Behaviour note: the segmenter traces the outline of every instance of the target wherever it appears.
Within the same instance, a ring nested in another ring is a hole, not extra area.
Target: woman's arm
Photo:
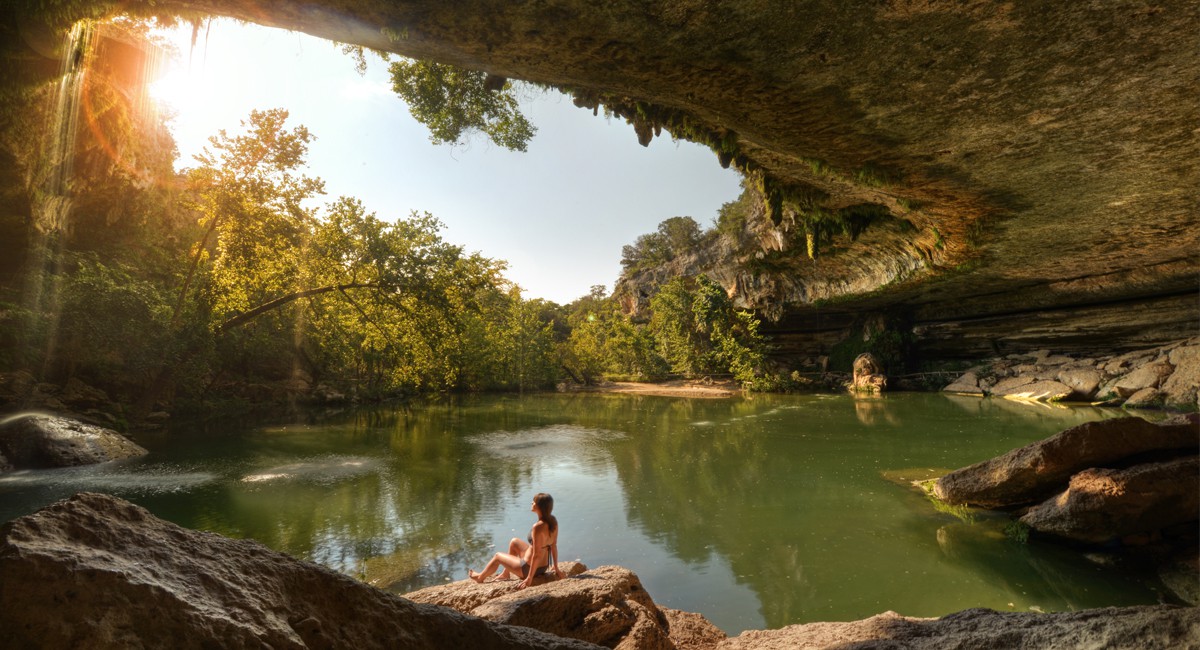
[[[558,562],[557,539],[551,544],[549,551],[553,561],[553,569],[556,580],[564,577],[561,573],[558,566]]]

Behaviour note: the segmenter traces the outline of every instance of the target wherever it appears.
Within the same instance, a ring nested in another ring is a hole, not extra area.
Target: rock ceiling
[[[845,288],[862,306],[886,308],[903,302],[930,319],[1195,293],[1200,220],[1200,4],[1190,1],[1029,3],[968,0],[953,3],[928,0],[674,0],[410,1],[386,0],[158,0],[158,8],[223,15],[515,78],[548,83],[675,112],[718,132],[735,134],[742,162],[782,186],[812,189],[829,210],[868,202],[915,226],[861,238],[837,254],[791,268],[786,291],[750,299],[781,302],[802,314],[806,301],[805,285]]]

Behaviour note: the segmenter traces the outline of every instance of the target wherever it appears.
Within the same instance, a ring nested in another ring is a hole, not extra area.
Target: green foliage
[[[716,218],[715,228],[718,233],[735,241],[739,242],[751,213],[752,198],[746,190],[747,186],[745,179],[742,180],[742,191],[736,199],[722,205]]]
[[[1006,524],[1004,528],[1004,533],[1006,537],[1020,544],[1027,544],[1028,542],[1031,529],[1028,525],[1018,520],[1013,520]]]
[[[655,232],[640,236],[633,245],[623,246],[621,263],[624,269],[632,271],[657,265],[670,261],[678,256],[696,250],[705,234],[698,223],[691,217],[677,216],[665,220],[659,224]]]
[[[649,325],[660,355],[670,364],[671,371],[690,376],[730,372],[739,382],[748,383],[761,373],[763,343],[757,330],[759,322],[747,312],[735,312],[724,289],[717,283],[703,275],[691,280],[677,277],[663,285],[651,301],[652,316]]]
[[[199,165],[186,172],[195,197],[193,206],[207,232],[196,248],[197,261],[209,259],[210,290],[207,296],[218,318],[247,310],[290,289],[303,264],[302,251],[316,217],[315,210],[303,204],[323,192],[323,181],[303,175],[308,146],[314,138],[303,125],[287,129],[288,110],[279,109],[251,112],[249,119],[241,122],[243,132],[231,136],[225,129],[209,139],[210,145],[195,158]],[[179,302],[185,301],[188,288],[186,281]]]
[[[912,346],[912,335],[896,323],[889,323],[888,328],[865,336],[861,329],[855,330],[850,336],[830,348],[829,361],[829,369],[841,372],[848,372],[852,370],[853,362],[860,354],[869,352],[875,355],[883,365],[887,372],[893,374],[901,373],[907,368]]]
[[[390,68],[394,90],[408,105],[414,118],[429,128],[431,141],[435,143],[463,144],[471,131],[480,131],[496,144],[511,150],[525,151],[536,129],[520,111],[511,82],[506,82],[500,90],[489,90],[485,84],[487,73],[462,69],[451,65],[402,59],[391,63]]]

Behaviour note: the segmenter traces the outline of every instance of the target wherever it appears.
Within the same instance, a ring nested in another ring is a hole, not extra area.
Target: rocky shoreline
[[[1047,614],[967,610],[935,619],[909,618],[890,612],[859,621],[794,625],[776,630],[753,630],[730,638],[701,616],[657,606],[633,572],[613,565],[589,570],[576,562],[562,565],[569,577],[518,590],[515,582],[477,584],[469,579],[397,596],[319,566],[275,552],[256,542],[185,529],[155,517],[142,508],[112,496],[82,493],[0,526],[0,622],[6,647],[106,647],[445,648],[449,647],[656,650],[729,650],[753,648],[894,648],[1045,647],[1200,648],[1200,609],[1167,605],[1114,608]]]
[[[990,359],[968,370],[944,388],[944,392],[1037,401],[1082,402],[1129,408],[1164,408],[1188,411],[1197,411],[1197,394],[1200,387],[1200,336],[1157,347],[1106,357],[1074,357],[1045,350]]]

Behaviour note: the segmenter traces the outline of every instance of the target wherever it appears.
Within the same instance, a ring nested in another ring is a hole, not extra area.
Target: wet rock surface
[[[148,451],[115,431],[64,417],[34,414],[8,418],[0,424],[0,470],[5,466],[5,458],[11,467],[21,469],[35,469],[87,465],[146,455]]]
[[[154,517],[144,509],[109,495],[82,493],[0,527],[0,628],[9,647],[79,648],[145,647],[204,648],[220,647],[329,648],[498,648],[593,649],[597,646],[520,627],[498,625],[445,608],[408,601],[318,566],[270,550],[256,542],[188,530]]]
[[[1062,490],[1072,476],[1086,469],[1117,464],[1146,454],[1169,452],[1191,455],[1200,451],[1200,427],[1194,414],[1175,418],[1159,425],[1135,417],[1119,418],[1081,424],[1002,455],[950,473],[938,480],[934,488],[934,495],[949,504],[967,504],[987,508],[1010,508],[1034,502]]]

